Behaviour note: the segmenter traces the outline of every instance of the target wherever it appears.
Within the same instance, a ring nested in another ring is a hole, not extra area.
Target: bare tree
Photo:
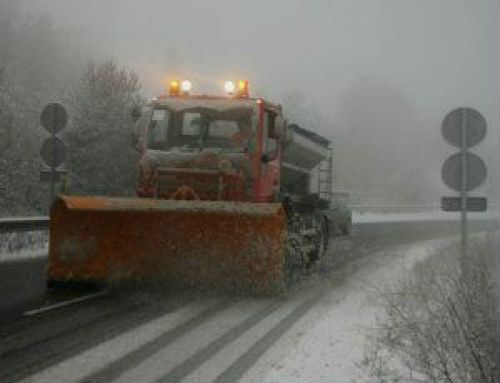
[[[413,275],[396,286],[383,291],[381,295],[385,309],[386,317],[380,321],[378,329],[371,335],[362,365],[372,376],[378,377],[379,381],[397,380],[402,378],[401,371],[398,371],[397,362],[401,362],[410,371],[428,381],[456,383],[461,382],[483,382],[491,383],[500,381],[500,335],[498,317],[497,293],[498,289],[493,279],[492,270],[496,270],[498,247],[492,238],[482,243],[476,242],[467,258],[460,258],[456,247],[443,248],[434,256],[416,265]]]

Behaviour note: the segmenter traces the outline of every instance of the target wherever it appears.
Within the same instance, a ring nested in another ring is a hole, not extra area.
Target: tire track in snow
[[[135,323],[134,317],[129,318],[129,314],[133,312],[134,308],[129,307],[125,307],[85,321],[84,323],[76,320],[74,324],[62,329],[57,329],[52,333],[46,333],[40,332],[36,338],[32,339],[26,339],[18,345],[10,345],[8,350],[2,353],[0,360],[0,382],[17,380],[34,373],[71,355],[79,352],[92,341],[87,337],[82,336],[86,333],[92,333],[93,337],[107,336],[110,334],[118,332],[124,327],[130,324],[130,320]],[[121,316],[128,319],[117,323],[116,316]]]
[[[170,329],[172,329],[192,318],[198,315],[205,309],[213,306],[216,300],[210,298],[207,300],[195,300],[172,311],[168,311],[160,316],[146,323],[140,325],[99,344],[42,371],[24,380],[23,383],[40,382],[73,382],[78,381],[89,375],[106,367],[111,363],[119,359],[123,356],[156,338]]]
[[[110,364],[106,367],[82,379],[79,383],[91,383],[110,382],[117,379],[126,372],[136,366],[167,346],[174,341],[198,326],[208,321],[219,312],[235,304],[238,301],[235,299],[228,299],[220,302],[215,305],[204,310],[200,314],[171,330],[165,332],[158,337]]]
[[[243,374],[255,364],[255,363],[264,353],[267,350],[313,307],[323,295],[323,290],[320,289],[302,303],[289,314],[279,323],[272,328],[255,343],[230,366],[215,379],[214,383],[233,383],[240,379]]]
[[[270,315],[282,305],[282,302],[273,302],[249,317],[239,324],[232,328],[205,347],[203,348],[180,364],[168,373],[161,377],[157,382],[162,383],[177,383],[209,359],[219,351],[236,339],[248,330]]]
[[[165,305],[156,305],[151,307],[143,303],[128,303],[118,302],[118,306],[114,307],[113,302],[107,300],[100,303],[95,313],[99,316],[90,315],[85,306],[75,312],[63,321],[55,321],[54,326],[46,327],[55,319],[61,319],[60,315],[56,316],[49,315],[41,322],[41,326],[37,326],[37,322],[27,320],[34,328],[28,328],[30,334],[39,330],[38,335],[32,339],[19,334],[20,338],[18,344],[13,343],[11,351],[0,355],[0,382],[12,382],[32,376],[39,372],[81,353],[95,345],[121,335],[127,331],[148,322],[168,312],[176,310],[190,302],[188,301]],[[109,310],[108,306],[101,307],[106,303],[111,305],[115,309]]]
[[[0,346],[0,356],[4,359],[8,353],[28,347],[32,344],[46,340],[71,329],[75,330],[89,322],[98,322],[101,318],[122,313],[126,310],[131,310],[137,307],[130,304],[125,306],[120,302],[106,301],[102,302],[91,302],[91,304],[78,307],[72,311],[67,310],[53,315],[55,313],[48,313],[41,317],[22,317],[6,326],[0,327],[0,336],[2,339]]]

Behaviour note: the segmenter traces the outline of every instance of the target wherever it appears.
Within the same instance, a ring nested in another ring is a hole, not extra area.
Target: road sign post
[[[461,189],[460,193],[461,201],[461,253],[462,257],[466,256],[467,252],[467,208],[466,204],[467,198],[467,139],[466,135],[467,127],[467,113],[466,109],[462,109],[461,112],[461,181]]]
[[[445,139],[452,145],[460,148],[460,152],[449,157],[442,166],[442,180],[450,188],[459,192],[459,197],[442,197],[442,210],[447,211],[461,211],[461,256],[467,256],[467,211],[485,211],[487,207],[487,198],[476,197],[468,198],[468,192],[480,186],[486,178],[487,169],[482,159],[477,155],[470,153],[467,149],[476,145],[483,140],[486,133],[486,123],[484,117],[476,110],[469,108],[461,108],[451,111],[444,119],[442,125],[442,133]]]
[[[55,194],[55,184],[60,177],[61,173],[65,172],[58,169],[58,167],[65,161],[67,154],[66,145],[56,134],[62,130],[67,125],[67,114],[65,109],[61,104],[55,103],[50,103],[43,110],[40,117],[40,121],[45,130],[51,134],[50,138],[46,139],[42,145],[40,152],[42,158],[49,167],[50,169],[50,178],[51,190],[50,194],[51,202],[54,198]],[[40,173],[40,180],[44,183],[47,179],[47,170],[41,168]]]

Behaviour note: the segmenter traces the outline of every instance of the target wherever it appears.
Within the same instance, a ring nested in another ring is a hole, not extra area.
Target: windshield
[[[251,110],[240,108],[223,111],[216,111],[208,109],[196,109],[187,111],[174,112],[164,107],[158,107],[153,110],[147,133],[147,144],[148,148],[160,150],[168,150],[175,147],[191,149],[216,148],[232,152],[245,152],[247,148],[247,143],[251,125]]]

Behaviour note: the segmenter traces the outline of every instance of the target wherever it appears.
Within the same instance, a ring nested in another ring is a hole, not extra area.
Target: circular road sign
[[[466,191],[470,191],[480,186],[486,180],[487,170],[484,161],[478,156],[472,153],[468,152],[466,154]],[[444,163],[442,169],[442,178],[444,183],[450,188],[456,191],[461,191],[462,183],[462,162],[461,153],[456,153],[448,158]]]
[[[40,155],[47,165],[54,168],[60,165],[66,160],[67,154],[66,144],[59,138],[54,136],[45,140],[40,150]]]
[[[57,103],[51,103],[46,106],[43,110],[40,117],[40,121],[42,126],[50,133],[55,134],[62,130],[66,126],[67,120],[67,113],[65,108],[61,104]]]
[[[484,139],[486,132],[486,122],[484,118],[477,110],[470,108],[459,108],[450,112],[445,118],[442,124],[442,133],[445,139],[452,145],[460,148],[462,139],[462,121],[465,117],[465,124],[466,149],[476,145]]]

